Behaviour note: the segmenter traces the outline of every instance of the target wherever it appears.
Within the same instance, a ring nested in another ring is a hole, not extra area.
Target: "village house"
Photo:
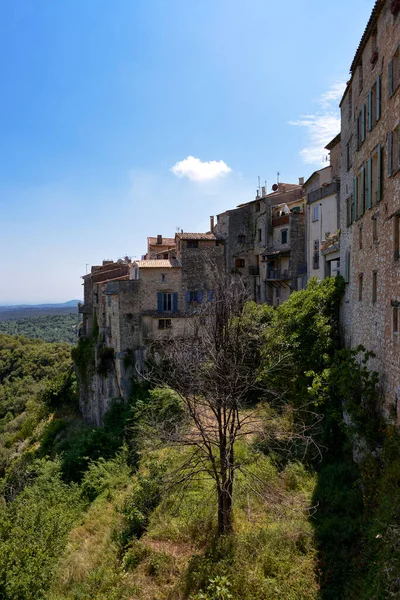
[[[304,184],[304,190],[307,198],[306,225],[307,279],[316,275],[319,279],[340,274],[340,150],[340,133],[325,147],[330,151],[330,165],[313,173]]]
[[[287,299],[293,290],[302,289],[305,281],[306,270],[305,259],[305,200],[301,181],[297,184],[280,183],[273,185],[273,193],[267,194],[265,187],[258,191],[255,200],[241,205],[218,215],[214,230],[218,237],[225,241],[225,267],[228,273],[239,273],[243,279],[251,298],[257,302],[277,305]]]
[[[400,113],[400,2],[396,0],[377,0],[351,65],[351,76],[341,101],[341,154],[340,239],[341,269],[347,283],[341,317],[346,346],[353,347],[362,344],[377,355],[371,366],[380,372],[385,411],[399,422],[398,405],[400,394],[400,353],[399,330],[400,282],[399,242],[400,238],[400,148],[399,141]]]

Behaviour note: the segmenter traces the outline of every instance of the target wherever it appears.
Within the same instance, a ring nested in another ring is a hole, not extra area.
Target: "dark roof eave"
[[[325,147],[325,149],[330,150],[340,142],[341,138],[341,132],[339,132]]]
[[[371,33],[376,24],[380,13],[384,5],[386,0],[376,0],[375,4],[373,8],[368,22],[360,41],[359,45],[357,49],[353,60],[351,64],[350,71],[353,75],[354,70],[358,63]]]

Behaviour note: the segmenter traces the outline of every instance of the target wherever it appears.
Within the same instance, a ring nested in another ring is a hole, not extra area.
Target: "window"
[[[245,260],[243,259],[237,258],[235,262],[235,267],[238,268],[244,268],[245,266]]]
[[[359,276],[358,289],[358,297],[359,301],[362,301],[363,289],[363,274],[360,274]]]
[[[349,171],[352,165],[352,142],[353,144],[352,137],[351,137],[349,141],[346,145],[346,167]]]
[[[348,93],[348,120],[350,121],[352,117],[353,104],[352,103],[352,89],[350,86]]]
[[[353,220],[354,207],[353,206],[353,196],[351,196],[346,200],[347,220],[347,226],[349,226],[352,224]]]
[[[393,219],[393,225],[394,231],[393,229],[394,250],[394,261],[398,261],[400,257],[400,215],[395,215]]]
[[[260,202],[256,202],[255,205],[255,212],[260,212],[261,208]]]
[[[172,328],[172,323],[171,319],[159,319],[158,325],[158,329],[168,329]]]
[[[259,234],[257,236],[258,242],[262,242],[262,230],[263,229],[259,228],[257,233]]]
[[[243,234],[239,234],[238,237],[238,243],[240,244],[244,244],[246,241],[246,236]]]
[[[288,238],[288,231],[286,228],[285,230],[281,230],[281,243],[283,244],[287,244]]]
[[[317,204],[316,203],[313,207],[313,216],[312,220],[315,221],[317,221],[319,218],[319,205]]]
[[[198,248],[199,246],[199,241],[197,240],[187,240],[187,248],[192,248],[190,249]]]
[[[378,59],[377,37],[377,31],[378,30],[374,29],[371,34],[371,55],[370,62],[372,66],[373,69]]]
[[[388,149],[387,153],[388,161],[388,175],[389,177],[395,174],[400,168],[400,124],[398,124],[395,129],[388,134]]]
[[[363,86],[363,66],[361,63],[358,67],[358,77],[359,89],[359,93],[361,93]]]
[[[377,221],[377,215],[374,215],[372,218],[372,234],[373,242],[375,242],[375,244],[378,240]]]
[[[191,303],[198,302],[198,303],[202,302],[203,298],[203,292],[200,290],[196,290],[194,291],[187,291],[186,294],[186,301]]]
[[[378,145],[376,150],[372,157],[371,185],[372,193],[372,206],[381,201],[382,197],[382,176],[381,178],[382,170],[382,152],[381,147],[382,146]]]
[[[364,214],[365,206],[365,170],[364,165],[358,174],[355,178],[354,187],[354,196],[356,205],[355,208],[355,219],[362,216]]]
[[[393,325],[393,333],[398,335],[399,331],[399,309],[400,303],[398,302],[392,302]]]
[[[372,284],[372,302],[375,303],[376,303],[377,299],[377,271],[373,271]]]
[[[400,47],[398,47],[394,55],[388,64],[388,95],[390,99],[393,95],[399,85],[400,81]]]
[[[362,230],[362,226],[360,226],[359,229],[359,249],[362,250],[363,245]]]
[[[161,281],[164,282],[166,281],[166,276],[165,274],[161,274]]]
[[[366,133],[366,104],[364,104],[362,105],[361,114],[361,144],[365,141]]]
[[[319,269],[319,240],[314,240],[313,245],[313,251],[314,249],[313,258],[313,269]]]
[[[157,292],[157,309],[159,313],[166,312],[178,312],[178,294],[175,292]]]
[[[344,277],[345,283],[349,283],[350,279],[350,278],[351,256],[350,251],[346,250],[345,262],[344,269]]]

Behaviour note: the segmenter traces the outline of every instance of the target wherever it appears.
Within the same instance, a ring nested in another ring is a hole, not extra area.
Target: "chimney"
[[[262,191],[262,198],[266,197],[266,187],[264,186],[263,185],[261,189]]]
[[[163,239],[162,235],[157,235],[157,245],[162,245],[163,241]]]
[[[304,177],[299,177],[299,185],[302,186],[304,185]]]
[[[210,216],[210,230],[212,234],[214,231],[214,216]]]

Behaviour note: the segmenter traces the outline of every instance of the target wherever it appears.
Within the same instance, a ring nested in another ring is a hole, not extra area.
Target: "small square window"
[[[159,319],[158,329],[167,329],[172,328],[172,323],[171,319]]]
[[[363,291],[363,274],[360,274],[359,277],[358,293],[358,297],[359,301],[362,301]]]
[[[286,230],[282,230],[281,233],[281,243],[283,244],[287,244],[288,238],[288,231]]]
[[[165,274],[161,274],[161,281],[164,282],[166,281],[166,276]]]
[[[192,248],[190,249],[199,248],[199,241],[197,240],[187,240],[187,248]]]
[[[255,212],[260,212],[261,208],[260,202],[256,202],[255,205]]]
[[[375,271],[373,272],[372,285],[372,302],[375,303],[376,303],[377,299],[377,272]]]
[[[239,234],[238,237],[238,243],[240,244],[244,244],[246,241],[246,236],[243,234]]]
[[[240,258],[236,259],[235,264],[236,268],[244,268],[245,266],[245,260],[243,259],[238,259]]]
[[[262,230],[260,227],[258,230],[258,242],[261,242],[262,240]]]

